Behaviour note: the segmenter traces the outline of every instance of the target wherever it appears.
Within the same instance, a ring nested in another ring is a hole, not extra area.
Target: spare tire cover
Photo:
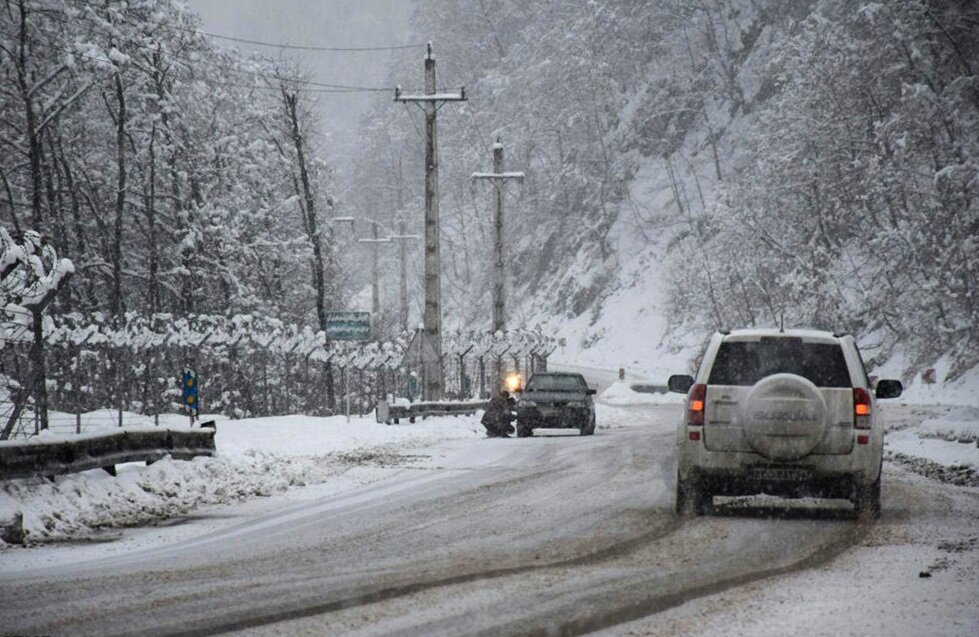
[[[780,373],[763,378],[752,387],[742,404],[739,417],[748,444],[761,455],[774,461],[790,461],[802,458],[810,453],[820,441],[824,433],[828,408],[820,390],[810,380],[794,374]]]

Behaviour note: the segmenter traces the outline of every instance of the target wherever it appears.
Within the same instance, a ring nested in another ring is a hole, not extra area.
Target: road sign
[[[370,340],[371,332],[371,316],[369,312],[327,312],[325,332],[327,340],[364,341]]]
[[[181,373],[182,401],[184,407],[192,417],[199,415],[199,386],[197,372],[189,368],[184,368]]]

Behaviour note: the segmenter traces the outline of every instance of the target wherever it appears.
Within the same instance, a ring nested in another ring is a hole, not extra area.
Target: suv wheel
[[[678,515],[685,515],[691,513],[698,515],[707,515],[711,512],[712,504],[712,496],[705,491],[698,481],[694,480],[682,480],[678,472],[676,483],[676,487],[675,510]]]
[[[854,502],[856,511],[859,519],[866,520],[875,520],[880,518],[881,514],[881,475],[880,472],[877,479],[872,485],[858,485],[856,488]]]

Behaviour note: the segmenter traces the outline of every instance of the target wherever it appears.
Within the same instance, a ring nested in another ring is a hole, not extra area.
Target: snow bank
[[[224,504],[280,493],[291,487],[326,482],[356,466],[396,466],[413,462],[415,458],[401,453],[408,449],[450,439],[483,437],[484,432],[475,416],[432,418],[409,425],[386,426],[368,417],[352,417],[349,424],[343,416],[324,418],[290,416],[243,420],[222,420],[217,424],[216,444],[219,455],[178,462],[168,457],[147,467],[139,463],[120,464],[115,479],[100,469],[58,477],[53,483],[39,478],[0,482],[0,521],[11,520],[21,512],[28,542],[64,540],[87,535],[101,528],[132,526],[181,515],[204,505]],[[134,424],[143,424],[141,417],[125,419]],[[179,418],[161,418],[161,424]]]
[[[685,399],[684,395],[669,392],[664,386],[662,392],[649,393],[635,391],[632,386],[636,383],[622,382],[615,382],[599,395],[600,400],[608,404],[616,406],[683,403]],[[645,386],[652,387],[650,384]]]
[[[887,433],[885,447],[889,459],[902,464],[916,472],[941,481],[964,485],[979,486],[979,447],[976,442],[979,437],[979,408],[966,406],[945,407],[940,415],[926,419],[916,425]]]
[[[62,476],[51,482],[41,479],[17,480],[4,483],[0,490],[0,519],[10,519],[19,511],[23,513],[23,524],[29,541],[65,540],[105,527],[126,527],[184,514],[198,506],[233,502],[256,496],[266,496],[283,491],[290,486],[323,481],[340,470],[334,462],[318,462],[312,457],[295,462],[278,456],[257,454],[252,457],[226,458],[196,458],[190,461],[175,461],[168,457],[147,467],[132,463],[119,466],[116,479],[101,470],[96,470]]]
[[[421,445],[452,438],[482,436],[485,432],[474,416],[438,417],[417,420],[414,424],[388,425],[377,423],[373,416],[351,417],[349,424],[344,416],[318,417],[292,415],[286,416],[225,421],[217,425],[216,443],[220,454],[237,455],[253,451],[289,456],[319,455],[389,445]]]
[[[935,364],[936,383],[925,383],[919,371],[906,387],[900,400],[909,404],[934,404],[979,406],[979,367],[971,369],[954,381],[946,382],[944,379],[948,369],[947,361],[943,358]]]

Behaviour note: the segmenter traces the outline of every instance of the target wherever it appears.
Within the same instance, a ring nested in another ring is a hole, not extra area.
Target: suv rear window
[[[763,338],[760,342],[722,342],[708,378],[708,384],[722,385],[751,386],[763,378],[776,373],[790,373],[804,377],[819,387],[842,388],[851,386],[849,373],[841,347],[837,344],[804,342],[800,339],[788,337]]]

